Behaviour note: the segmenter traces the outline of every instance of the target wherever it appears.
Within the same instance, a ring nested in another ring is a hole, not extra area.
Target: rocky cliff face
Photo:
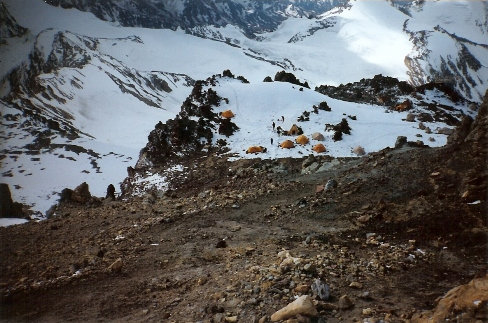
[[[228,0],[213,1],[207,0],[184,0],[162,1],[146,0],[134,2],[130,1],[98,1],[86,0],[82,1],[64,0],[47,0],[49,4],[66,8],[76,8],[83,11],[91,12],[101,19],[117,22],[124,26],[138,26],[150,28],[182,28],[188,30],[195,27],[208,26],[222,27],[228,25],[233,25],[239,27],[250,37],[254,37],[256,33],[274,30],[282,21],[291,16],[298,16],[313,17],[338,6],[346,5],[349,0],[331,0],[321,1],[301,0],[295,1],[267,0],[263,1],[251,0],[246,1]]]
[[[438,82],[449,83],[469,99],[481,101],[488,85],[488,70],[486,58],[488,54],[488,43],[484,40],[488,35],[488,22],[487,18],[488,6],[487,2],[477,2],[471,10],[480,12],[480,17],[472,16],[476,30],[476,34],[464,34],[460,35],[450,29],[457,29],[450,26],[450,21],[439,21],[439,24],[430,29],[423,29],[409,19],[405,21],[403,29],[409,36],[414,46],[412,52],[405,57],[405,63],[409,71],[410,82],[414,85],[419,85],[430,82]],[[414,14],[422,11],[423,1],[411,3],[404,7],[407,13]],[[458,30],[462,33],[466,31]]]
[[[3,2],[0,5],[0,38],[4,38],[17,37],[24,35],[27,31],[27,29],[19,25],[18,24],[14,17],[11,16],[8,11]],[[0,45],[2,44],[0,41]]]

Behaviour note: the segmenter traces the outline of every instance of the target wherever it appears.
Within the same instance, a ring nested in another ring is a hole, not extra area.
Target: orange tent
[[[294,148],[294,143],[290,140],[286,140],[284,141],[280,144],[280,146],[281,148],[290,149],[290,148]]]
[[[301,135],[297,137],[295,141],[297,141],[295,142],[301,145],[304,145],[308,143],[309,141],[308,137],[305,136],[305,135]]]
[[[265,148],[261,146],[251,146],[247,149],[246,153],[262,153],[266,151],[266,148]]]
[[[313,148],[314,151],[318,153],[321,153],[326,152],[326,148],[325,147],[323,144],[316,144]]]
[[[229,119],[234,117],[235,116],[231,110],[227,110],[222,112],[221,113],[220,115],[224,118],[225,118]]]

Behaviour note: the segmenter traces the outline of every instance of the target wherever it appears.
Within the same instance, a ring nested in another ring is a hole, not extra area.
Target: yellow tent
[[[325,147],[323,144],[316,144],[313,148],[314,151],[318,153],[321,153],[326,152],[326,148]]]
[[[294,148],[294,143],[290,140],[286,140],[284,141],[280,144],[280,146],[281,148],[290,149],[290,148]]]
[[[221,111],[221,115],[224,119],[225,118],[229,119],[234,117],[235,116],[231,110],[227,110],[222,112]]]
[[[304,145],[308,143],[309,141],[308,137],[305,136],[305,135],[301,135],[297,137],[295,141],[297,141],[295,142],[301,145]]]

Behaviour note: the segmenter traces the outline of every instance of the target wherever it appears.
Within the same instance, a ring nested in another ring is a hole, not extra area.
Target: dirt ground
[[[329,158],[263,161],[258,159],[232,162],[217,157],[188,161],[195,166],[169,193],[112,201],[99,199],[86,204],[62,203],[54,216],[45,221],[0,229],[0,319],[8,322],[29,321],[52,322],[76,321],[239,322],[268,322],[271,315],[301,295],[310,295],[318,312],[316,317],[295,316],[288,322],[414,322],[422,311],[432,310],[446,292],[475,278],[485,277],[487,272],[487,120],[485,103],[475,124],[465,124],[445,148],[408,148],[388,149],[359,158],[334,160]],[[475,309],[467,314],[452,310],[449,319],[464,318],[461,322],[481,322],[488,318]],[[305,170],[311,162],[330,166],[327,170],[308,174]],[[322,285],[329,293],[319,293],[311,285]]]

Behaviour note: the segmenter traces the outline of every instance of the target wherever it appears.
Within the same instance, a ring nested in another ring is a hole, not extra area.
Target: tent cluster
[[[294,124],[289,131],[284,131],[283,134],[286,135],[297,135],[294,142],[290,140],[285,140],[279,144],[280,147],[286,149],[291,149],[295,147],[295,143],[303,146],[309,144],[310,140],[307,136],[303,134],[303,132],[301,128]],[[320,143],[313,146],[312,150],[318,153],[326,152],[326,147]],[[317,132],[312,134],[312,139],[318,141],[325,141],[325,136]]]
[[[295,143],[303,146],[309,144],[310,140],[307,136],[303,134],[303,130],[294,123],[290,129],[291,130],[280,132],[279,127],[278,132],[288,136],[297,136],[294,142],[290,140],[285,140],[278,145],[284,149],[291,149],[295,147]],[[251,146],[246,150],[246,154],[255,154],[268,152],[266,148],[262,146]],[[326,147],[320,143],[313,146],[312,150],[318,153],[322,153],[326,152]],[[220,113],[221,118],[230,119],[236,116],[234,114],[231,110],[227,110]],[[312,134],[311,139],[318,141],[324,141],[325,139],[324,135],[318,132]]]

